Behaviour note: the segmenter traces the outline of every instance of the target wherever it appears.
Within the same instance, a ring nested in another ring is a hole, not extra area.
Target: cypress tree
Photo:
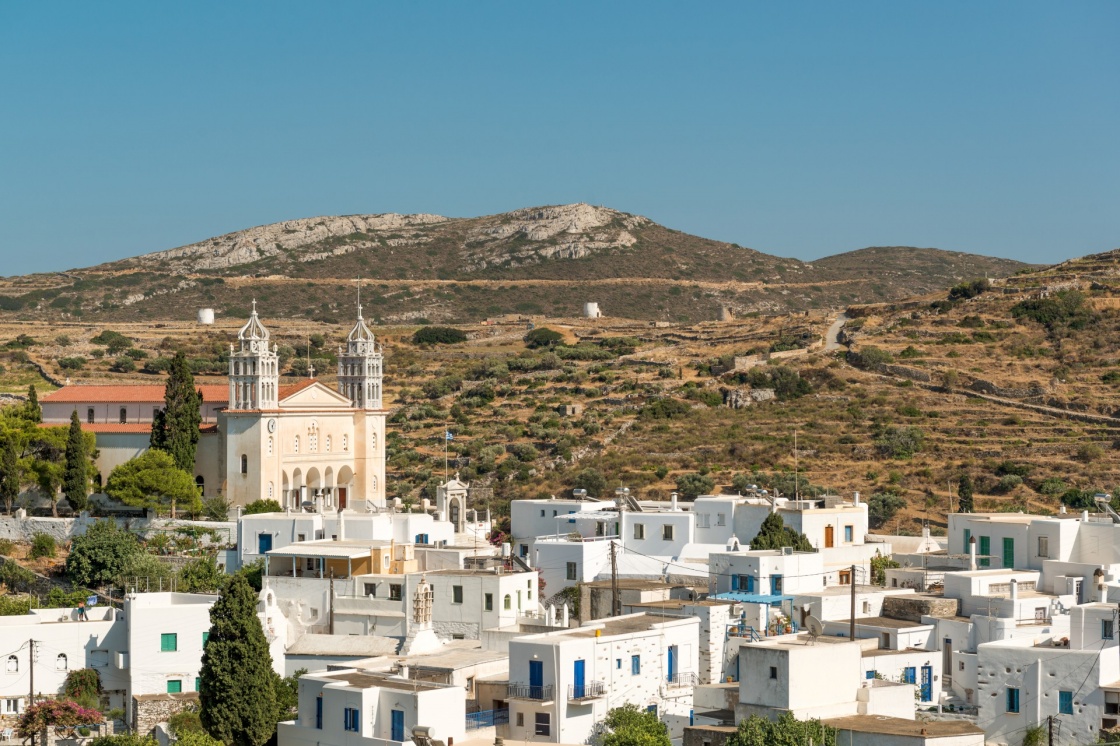
[[[10,433],[0,441],[0,496],[3,500],[7,513],[11,514],[12,508],[20,490],[20,473],[18,459],[19,458],[16,436]]]
[[[257,613],[257,597],[243,575],[236,574],[231,577],[221,595],[210,611],[211,629],[204,651],[200,676],[200,717],[202,725],[211,736],[230,746],[261,746],[271,738],[275,730],[277,714],[274,674],[268,646]]]
[[[172,455],[178,468],[193,475],[195,470],[195,458],[201,420],[202,393],[195,387],[192,373],[184,353],[180,351],[173,358],[165,388],[165,405],[154,418],[150,446],[165,451]]]
[[[78,414],[76,410],[72,412],[65,452],[65,463],[62,484],[62,490],[73,509],[79,511],[83,510],[88,506],[89,484],[89,460]]]
[[[42,418],[42,411],[38,399],[35,384],[30,384],[28,394],[28,401],[26,406],[28,417],[32,422],[41,422]]]
[[[967,474],[960,477],[958,492],[958,509],[960,513],[972,513],[974,509],[973,490],[973,485],[971,477]]]

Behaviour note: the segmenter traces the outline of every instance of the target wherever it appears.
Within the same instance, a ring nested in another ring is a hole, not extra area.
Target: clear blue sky
[[[785,256],[809,259],[871,245],[932,246],[1044,262],[1120,247],[1120,2],[635,3],[157,3],[12,2],[0,6],[0,275],[68,268],[172,247],[261,223],[324,214],[419,211],[466,217],[540,204],[585,201],[638,213],[675,228]]]

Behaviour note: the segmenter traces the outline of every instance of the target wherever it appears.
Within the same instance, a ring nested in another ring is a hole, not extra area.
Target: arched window
[[[294,447],[293,452],[298,454],[300,449],[300,440],[297,434],[294,438]]]
[[[511,595],[507,593],[504,597],[504,610],[511,610]]]
[[[56,670],[62,671],[67,670],[68,666],[67,655],[60,653],[56,659]]]
[[[127,423],[127,407],[121,407],[119,413],[119,423],[123,424]]]
[[[93,424],[95,420],[95,415],[94,408],[90,407],[87,410],[87,424]]]
[[[240,458],[240,474],[248,474],[248,458],[246,454],[242,454]]]
[[[197,475],[195,481],[197,487],[198,487],[200,494],[204,493],[205,489],[205,481],[203,475]]]
[[[10,673],[14,673],[18,672],[19,668],[19,664],[18,659],[16,655],[9,655],[7,662],[6,670]]]

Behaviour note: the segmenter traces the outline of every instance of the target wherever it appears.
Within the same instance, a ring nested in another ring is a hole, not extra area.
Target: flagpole
[[[448,480],[448,447],[447,447],[449,431],[445,425],[445,432],[443,438],[444,442],[445,460],[445,485]]]

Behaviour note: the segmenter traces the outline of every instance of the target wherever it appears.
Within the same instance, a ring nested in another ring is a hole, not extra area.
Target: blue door
[[[391,712],[391,740],[399,742],[404,741],[404,711],[393,709]]]
[[[921,677],[920,698],[922,702],[930,702],[932,699],[932,667],[927,665],[922,667],[921,672]]]
[[[673,645],[668,647],[668,662],[667,679],[670,683],[674,681],[676,672],[677,658],[677,646]]]
[[[543,661],[529,661],[529,676],[530,698],[539,700],[543,698]]]
[[[585,661],[581,659],[574,661],[574,665],[573,684],[574,682],[573,692],[574,698],[579,699],[585,697]]]
[[[272,535],[267,533],[260,533],[258,537],[258,554],[264,554],[272,549]]]

